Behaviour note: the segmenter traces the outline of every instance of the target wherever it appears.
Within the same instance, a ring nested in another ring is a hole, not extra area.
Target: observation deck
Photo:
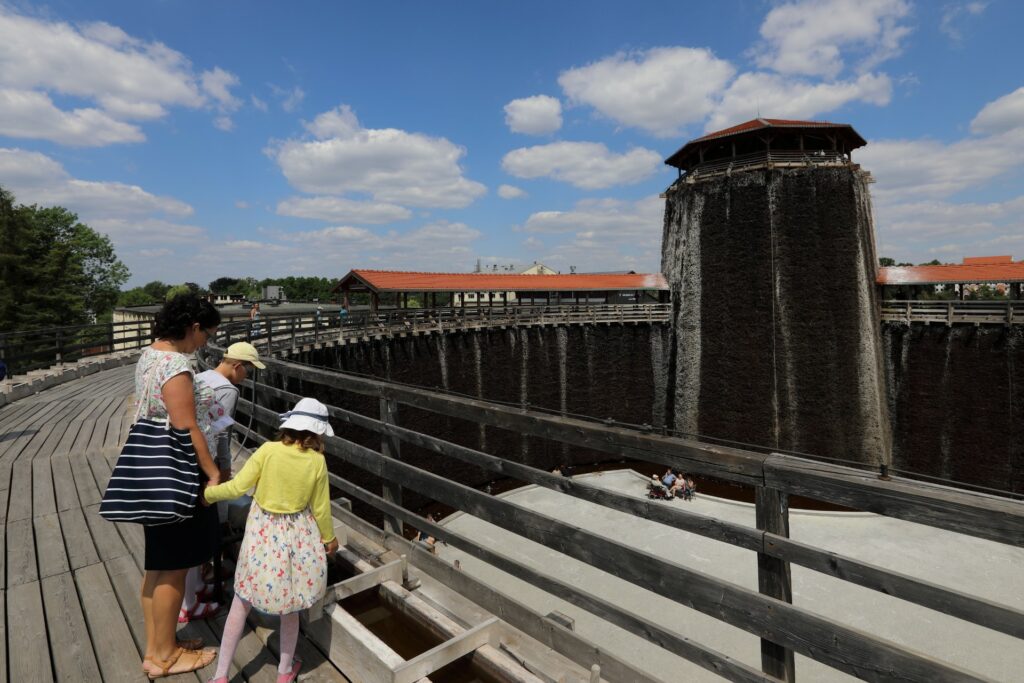
[[[703,674],[739,681],[797,680],[821,667],[868,680],[1009,680],[1024,662],[1024,607],[1016,568],[1024,558],[1024,501],[917,480],[894,472],[788,455],[731,448],[620,425],[526,409],[292,363],[279,357],[294,338],[269,322],[263,339],[275,385],[246,383],[239,406],[239,425],[252,424],[247,443],[259,443],[278,425],[278,408],[299,398],[286,388],[301,382],[303,393],[346,392],[368,397],[380,409],[370,414],[329,407],[338,435],[326,443],[336,492],[380,514],[382,526],[354,514],[337,498],[334,519],[346,542],[340,561],[351,575],[334,584],[321,614],[305,618],[300,650],[314,681],[422,681],[452,658],[463,659],[500,680],[659,681],[664,677],[614,651],[624,632]],[[123,366],[66,382],[0,408],[0,499],[5,515],[4,652],[0,680],[138,680],[141,622],[137,602],[142,547],[140,528],[106,523],[94,513],[126,428],[132,369]],[[740,516],[723,513],[719,506],[651,501],[588,477],[567,478],[519,462],[509,454],[484,452],[401,423],[406,408],[435,415],[522,433],[546,443],[588,447],[612,460],[637,460],[751,488],[756,501]],[[361,631],[345,602],[354,592],[371,593],[408,618],[423,618],[444,634],[442,643],[417,655],[401,656]],[[865,540],[882,544],[867,553],[801,533],[801,519],[788,508],[792,496],[802,496],[870,514],[878,526]],[[403,461],[403,451],[426,450],[438,461],[463,462],[527,484],[546,495],[496,496]],[[549,615],[470,567],[453,565],[458,558],[484,563],[561,600],[613,634],[604,642],[563,614]],[[402,506],[403,489],[427,496],[510,536],[495,547],[464,523],[436,522]],[[265,624],[253,623],[236,660],[244,680],[264,681],[273,673],[273,643]],[[658,617],[665,612],[698,616],[760,643],[760,657],[747,646],[732,651],[725,640],[707,641]],[[903,615],[935,625],[966,645],[961,651],[944,650],[874,625]],[[645,595],[653,611],[642,610],[603,583],[583,585],[557,569],[565,557]],[[884,598],[883,611],[858,608],[839,614],[817,609],[804,589],[810,574],[823,586],[815,595],[849,594],[853,607]],[[943,533],[941,565],[959,569],[942,579],[913,557],[921,537]],[[630,541],[641,528],[673,533],[671,554]],[[202,364],[214,364],[227,341],[246,335],[247,323],[224,326],[215,346],[201,354]],[[384,488],[370,491],[336,474],[356,467],[381,478]],[[450,544],[437,555],[405,537],[414,528]],[[711,555],[741,570],[734,581],[708,565],[698,548],[716,548]],[[191,632],[214,641],[221,625],[216,620]],[[994,584],[985,562],[1009,569],[1005,583]],[[374,436],[373,447],[347,439],[353,427]],[[596,524],[610,515],[625,523],[616,531]],[[543,548],[540,563],[519,547]],[[206,680],[206,672],[180,680]]]
[[[758,118],[729,128],[704,135],[687,143],[668,158],[664,163],[679,169],[679,182],[693,182],[729,174],[760,169],[826,166],[852,166],[852,151],[868,143],[848,124],[825,122]]]

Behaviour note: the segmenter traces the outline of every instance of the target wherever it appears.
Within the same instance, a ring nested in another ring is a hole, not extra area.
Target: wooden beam
[[[801,495],[842,505],[1017,546],[1024,546],[1024,505],[1019,501],[913,480],[892,479],[883,480],[872,472],[773,453],[764,463],[765,484],[793,495]]]
[[[757,487],[755,504],[756,525],[759,530],[772,533],[782,537],[789,537],[788,496],[776,489]],[[759,589],[762,594],[791,604],[793,600],[790,568],[788,563],[759,551],[757,559]],[[761,643],[762,670],[772,676],[791,682],[795,681],[794,652],[763,637]]]
[[[328,452],[377,476],[403,482],[406,487],[569,556],[677,602],[782,645],[857,677],[880,681],[895,676],[917,681],[954,680],[981,680],[966,670],[940,662],[872,635],[860,632],[801,608],[768,597],[572,525],[389,458],[385,458],[364,447],[337,437],[327,438]],[[331,473],[331,482],[343,489],[341,478]]]
[[[398,403],[392,399],[382,397],[379,401],[381,423],[387,424],[397,424],[398,408]],[[383,484],[383,497],[390,502],[398,506],[402,506],[402,486],[395,480],[385,480]],[[381,454],[385,457],[399,459],[400,455],[400,444],[397,439],[388,435],[383,435],[381,441]],[[392,517],[384,520],[385,528],[399,534],[403,533],[402,523],[400,519]]]
[[[609,602],[572,584],[522,564],[509,556],[488,549],[447,527],[429,521],[421,516],[389,504],[378,496],[346,480],[340,480],[340,485],[347,494],[387,514],[402,516],[406,523],[492,566],[593,614],[625,630],[723,677],[728,680],[750,683],[774,683],[778,680],[695,641],[677,634],[645,618]],[[586,647],[576,647],[569,630],[553,631],[547,623],[542,633],[537,624],[526,621],[525,615],[515,608],[519,603],[499,598],[489,586],[482,586],[479,580],[452,568],[434,555],[401,537],[378,530],[351,512],[335,508],[335,515],[364,535],[378,533],[383,544],[397,552],[413,553],[418,568],[494,613],[500,613],[511,624],[583,666],[591,664],[600,653]],[[640,672],[632,671],[615,680],[643,681]],[[609,662],[602,657],[602,669],[610,673],[622,664],[618,662]],[[539,622],[542,615],[534,614]]]
[[[980,680],[965,670],[940,662],[871,635],[857,631],[803,609],[778,601],[582,529],[392,459],[383,457],[369,449],[337,437],[328,437],[328,452],[377,476],[402,482],[407,487],[572,557],[702,612],[859,677],[877,681],[896,674],[910,680]],[[331,474],[331,481],[343,489],[341,477]]]
[[[753,485],[766,485],[797,495],[802,495],[1013,545],[1024,546],[1024,504],[1018,501],[911,480],[896,479],[884,482],[869,472],[791,456],[763,454],[558,416],[366,378],[270,359],[266,363],[285,375],[360,394],[382,396],[435,413],[463,419],[623,457],[630,457],[708,476]]]
[[[274,359],[267,359],[268,364],[285,375],[360,394],[387,397],[420,409],[604,452],[662,464],[676,469],[754,485],[763,483],[762,463],[767,455],[688,440],[645,433],[629,429],[509,407],[481,400],[457,396],[299,365]]]

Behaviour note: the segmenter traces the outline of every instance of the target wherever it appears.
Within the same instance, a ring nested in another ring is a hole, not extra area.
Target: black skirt
[[[145,570],[170,570],[185,569],[197,566],[211,560],[214,554],[219,548],[220,535],[219,520],[216,505],[207,506],[200,504],[192,517],[182,522],[144,527],[145,537]]]

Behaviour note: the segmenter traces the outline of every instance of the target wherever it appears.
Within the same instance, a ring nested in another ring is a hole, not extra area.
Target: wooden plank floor
[[[0,576],[4,576],[0,599],[0,682],[99,681],[145,681],[139,665],[145,636],[138,596],[142,577],[144,545],[142,528],[136,525],[113,525],[98,516],[100,497],[127,432],[134,366],[126,366],[72,381],[0,409]],[[249,629],[236,655],[232,681],[275,681],[277,659],[265,645],[265,629]],[[348,680],[307,640],[299,645],[306,657],[303,681],[344,683]],[[222,618],[190,624],[182,630],[182,637],[202,636],[209,645],[216,645],[224,622]],[[212,666],[201,672],[164,679],[178,683],[205,681],[213,674]]]

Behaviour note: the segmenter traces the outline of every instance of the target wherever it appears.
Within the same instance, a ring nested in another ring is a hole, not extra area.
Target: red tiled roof
[[[354,279],[379,292],[424,292],[437,291],[452,292],[475,291],[597,291],[620,290],[667,290],[668,286],[663,274],[578,274],[536,275],[485,273],[445,273],[390,271],[356,269],[347,274],[336,286],[335,291]]]
[[[699,147],[703,143],[722,138],[767,128],[826,129],[841,129],[847,131],[853,142],[850,150],[867,144],[865,140],[848,124],[823,121],[812,121],[764,118],[757,118],[740,124],[704,135],[688,142],[666,159],[665,164],[681,167],[689,149],[695,145]]]
[[[747,131],[771,127],[825,128],[840,127],[846,127],[850,125],[823,121],[810,121],[758,118],[724,129],[710,133],[689,142],[693,143],[725,137]]]
[[[946,284],[955,283],[999,283],[1024,282],[1024,262],[1001,261],[994,263],[968,263],[966,258],[964,264],[924,266],[893,266],[880,268],[875,282],[881,285]]]
[[[1012,255],[1001,255],[999,256],[965,257],[963,259],[963,265],[987,265],[1012,263]]]

